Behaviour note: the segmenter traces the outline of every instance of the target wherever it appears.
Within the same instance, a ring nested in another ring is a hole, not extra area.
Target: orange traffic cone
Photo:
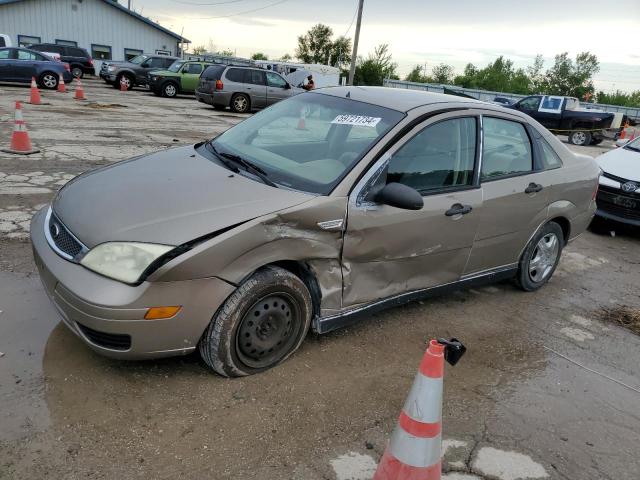
[[[373,480],[441,480],[441,424],[445,346],[432,339],[420,365],[418,373],[402,410],[389,444],[381,459]],[[455,341],[461,357],[465,349],[459,342]],[[457,361],[447,359],[452,365]]]
[[[128,91],[128,89],[124,75],[121,77],[120,84],[120,91],[124,92]]]
[[[15,109],[15,123],[14,130],[12,135],[10,147],[6,149],[2,149],[3,152],[26,155],[39,152],[39,150],[33,148],[22,114],[22,107],[20,102],[16,100]]]
[[[82,83],[79,77],[75,80],[77,81],[77,86],[75,90],[75,92],[74,99],[79,100],[86,100]]]
[[[57,90],[60,93],[66,93],[66,86],[62,75],[59,75],[59,80]]]
[[[301,111],[299,119],[297,125],[296,129],[301,130],[306,130],[306,120],[304,111]]]
[[[30,101],[29,103],[33,105],[40,105],[41,103],[41,98],[40,93],[38,89],[35,77],[32,77],[32,80],[30,90]]]

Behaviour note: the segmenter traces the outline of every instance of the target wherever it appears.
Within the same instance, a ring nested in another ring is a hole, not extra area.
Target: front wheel
[[[516,280],[519,287],[526,291],[534,291],[546,284],[553,274],[559,262],[564,244],[564,236],[562,228],[556,222],[549,222],[538,231],[531,240],[525,249],[520,260]]]
[[[83,78],[84,73],[82,68],[77,66],[75,66],[71,68],[71,74],[72,74],[74,78]]]
[[[171,98],[175,97],[178,93],[178,88],[176,84],[172,82],[166,82],[161,88],[161,90],[162,96],[166,97]]]
[[[298,349],[305,337],[310,325],[312,313],[312,302],[310,293],[303,281],[288,271],[278,267],[267,267],[256,272],[232,294],[214,316],[199,343],[199,351],[205,363],[218,374],[229,377],[238,377],[262,372],[282,362]]]
[[[46,72],[41,75],[39,83],[43,88],[48,89],[55,90],[58,86],[59,78],[57,74],[50,72]]]
[[[592,136],[590,132],[584,131],[573,131],[569,133],[568,140],[570,144],[581,146],[588,146],[591,142]]]

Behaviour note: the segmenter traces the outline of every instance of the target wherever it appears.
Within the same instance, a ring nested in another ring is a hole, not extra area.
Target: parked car
[[[0,48],[5,47],[11,47],[12,45],[11,37],[9,35],[5,34],[0,34]]]
[[[597,207],[596,215],[599,219],[610,220],[635,226],[640,226],[640,137],[627,142],[619,140],[622,146],[599,156],[596,160],[603,172],[599,180],[600,185],[597,197]]]
[[[130,61],[122,62],[103,62],[99,75],[108,83],[112,84],[115,88],[119,88],[122,80],[130,91],[135,86],[147,85],[149,72],[156,70],[164,70],[171,66],[179,58],[165,55],[152,55],[144,54],[134,57]]]
[[[219,65],[211,65],[201,75],[195,94],[198,101],[211,105],[217,109],[224,109],[230,107],[232,111],[239,113],[245,113],[255,109],[261,109],[296,94],[304,92],[304,90],[292,87],[284,77],[278,73],[259,68]]]
[[[200,76],[205,69],[213,63],[198,61],[184,61],[180,60],[175,62],[165,70],[158,70],[148,73],[148,84],[151,91],[160,96],[169,97],[175,97],[178,93],[189,94],[193,94],[198,84]]]
[[[63,76],[65,82],[71,82],[73,78],[68,64],[57,61],[39,52],[21,48],[8,48],[0,48],[0,81],[5,82],[30,83],[34,76],[40,88],[53,89],[57,88],[60,76]]]
[[[61,61],[69,64],[73,76],[77,78],[82,78],[86,74],[95,75],[95,70],[92,57],[91,56],[86,49],[77,47],[48,43],[33,44],[29,47],[30,49],[42,52],[51,52],[60,54]]]
[[[207,365],[222,375],[239,376],[260,372],[284,360],[298,348],[310,328],[321,334],[352,323],[358,316],[451,289],[511,278],[525,291],[539,290],[552,276],[566,242],[581,234],[593,218],[600,169],[591,157],[576,155],[530,116],[486,103],[435,93],[371,87],[335,87],[293,96],[245,120],[210,141],[146,155],[86,173],[66,184],[47,207],[38,212],[30,224],[35,261],[48,294],[58,308],[67,326],[95,351],[112,357],[134,359],[186,354],[198,349]],[[301,112],[305,113],[305,126],[300,125]]]
[[[493,99],[493,103],[504,106],[509,106],[513,104],[514,102],[510,99],[506,97],[497,96]]]
[[[512,108],[528,114],[554,133],[568,135],[568,141],[572,144],[579,145],[600,144],[604,138],[614,138],[622,128],[627,117],[620,113],[615,114],[592,109],[581,109],[578,98],[557,96],[536,95],[527,97],[510,106]]]

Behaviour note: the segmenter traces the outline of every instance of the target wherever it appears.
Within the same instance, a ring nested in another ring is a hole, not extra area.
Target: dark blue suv
[[[0,48],[0,82],[12,82],[27,83],[31,82],[32,77],[35,77],[40,87],[48,89],[56,89],[58,85],[60,74],[64,79],[65,83],[72,81],[73,77],[69,69],[69,65],[65,63],[57,61],[39,52],[22,48]]]

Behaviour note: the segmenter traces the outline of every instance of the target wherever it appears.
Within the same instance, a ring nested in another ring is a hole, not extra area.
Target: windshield
[[[639,137],[632,140],[625,144],[623,148],[635,151],[640,151],[640,137]]]
[[[389,109],[340,97],[315,93],[305,93],[281,102],[251,117],[217,137],[212,143],[217,151],[238,155],[261,168],[272,182],[297,190],[320,194],[328,194],[373,145],[404,117],[403,113]]]
[[[182,61],[175,61],[175,62],[171,64],[168,68],[168,70],[174,73],[177,73],[184,64],[186,62]]]
[[[149,57],[146,55],[139,55],[129,60],[130,63],[136,64],[140,64]]]

